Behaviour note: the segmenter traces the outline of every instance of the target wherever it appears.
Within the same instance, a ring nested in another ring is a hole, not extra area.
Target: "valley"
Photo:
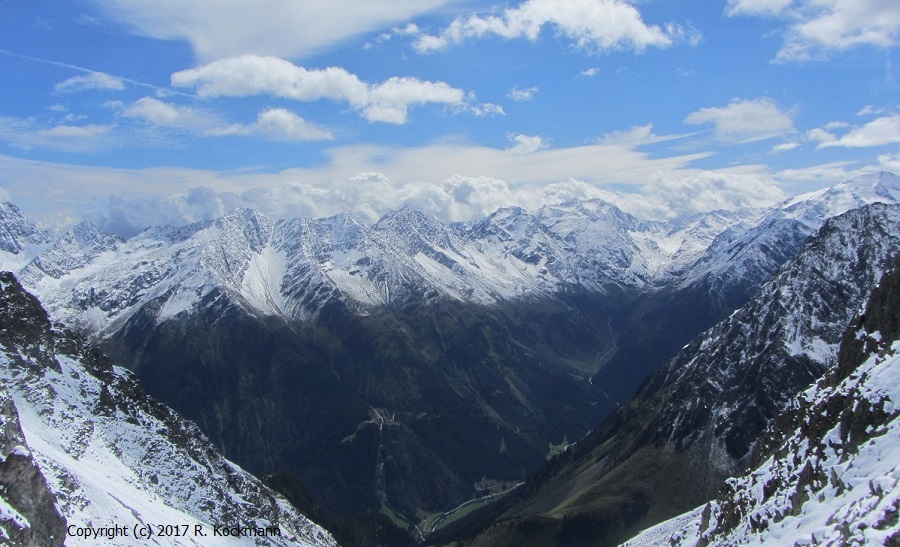
[[[900,178],[880,172],[766,209],[716,212],[671,222],[642,221],[602,201],[572,201],[531,212],[506,208],[475,222],[448,224],[404,208],[367,227],[346,214],[326,219],[271,220],[253,210],[237,210],[211,221],[176,227],[153,227],[127,240],[84,222],[55,240],[6,204],[6,232],[26,235],[6,245],[7,263],[48,310],[51,317],[95,341],[117,363],[131,371],[151,395],[195,424],[222,454],[257,476],[279,476],[279,483],[301,485],[327,513],[361,520],[367,514],[380,514],[412,538],[438,542],[492,513],[500,524],[489,541],[520,541],[518,528],[538,521],[564,535],[577,524],[575,537],[614,519],[617,527],[605,538],[624,540],[629,532],[689,509],[713,495],[717,484],[743,467],[747,450],[794,392],[826,369],[836,342],[832,339],[849,319],[847,302],[860,298],[898,244],[894,204],[900,198]],[[725,386],[734,379],[702,368],[703,358],[722,363],[791,363],[787,377],[773,369],[756,373],[755,396]],[[826,260],[841,261],[852,278],[838,277],[845,288],[800,287]],[[822,314],[813,333],[803,334],[800,322],[779,323],[791,316],[772,308],[771,298],[786,298],[777,310],[802,309]],[[765,343],[751,353],[730,348],[755,328],[779,344]],[[718,461],[702,478],[684,472],[695,460]],[[683,486],[660,487],[670,477]],[[821,302],[814,295],[839,294]]]

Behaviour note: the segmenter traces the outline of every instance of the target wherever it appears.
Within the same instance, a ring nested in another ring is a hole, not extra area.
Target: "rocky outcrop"
[[[0,388],[0,543],[18,547],[52,547],[64,545],[66,521],[59,511],[55,497],[50,490],[46,480],[27,446],[14,403],[5,389]]]

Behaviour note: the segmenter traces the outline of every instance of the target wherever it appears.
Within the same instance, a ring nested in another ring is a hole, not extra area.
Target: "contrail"
[[[97,73],[112,76],[122,81],[138,86],[148,88],[167,95],[177,95],[187,97],[198,98],[194,95],[151,84],[127,78],[109,74],[72,64],[31,56],[13,52],[4,49],[0,49],[0,53],[12,57],[77,71],[89,74]]]

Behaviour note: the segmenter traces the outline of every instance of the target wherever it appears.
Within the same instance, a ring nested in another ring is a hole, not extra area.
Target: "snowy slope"
[[[839,365],[799,396],[762,441],[761,464],[745,476],[728,480],[715,501],[640,534],[625,545],[733,545],[754,543],[786,545],[895,545],[900,539],[900,523],[896,520],[900,502],[900,372],[900,284],[900,268],[883,278],[866,308],[845,333]]]
[[[15,404],[28,449],[43,472],[69,525],[80,527],[123,526],[131,532],[135,526],[158,525],[187,525],[178,537],[153,537],[141,544],[178,545],[334,545],[333,539],[260,482],[219,455],[199,430],[166,407],[147,397],[129,372],[110,366],[106,358],[76,334],[51,326],[36,299],[25,293],[9,273],[0,276],[0,308],[4,326],[0,331],[0,376],[4,390]],[[252,538],[214,537],[214,526],[277,527],[281,537]],[[97,545],[97,540],[69,536],[66,545]],[[121,545],[135,545],[134,536],[105,543]],[[205,537],[195,533],[202,528]]]

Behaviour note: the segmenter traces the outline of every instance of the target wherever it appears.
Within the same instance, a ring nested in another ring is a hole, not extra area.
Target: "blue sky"
[[[217,216],[236,206],[251,206],[275,217],[324,216],[347,210],[366,222],[404,204],[431,212],[445,220],[469,220],[510,204],[532,208],[570,198],[603,198],[645,218],[669,218],[711,209],[762,205],[873,170],[900,170],[900,5],[894,0],[716,0],[698,3],[663,0],[530,0],[506,3],[436,0],[338,0],[325,4],[279,0],[82,0],[31,2],[0,0],[0,195],[55,229],[87,217],[126,234],[151,224],[175,223]]]

